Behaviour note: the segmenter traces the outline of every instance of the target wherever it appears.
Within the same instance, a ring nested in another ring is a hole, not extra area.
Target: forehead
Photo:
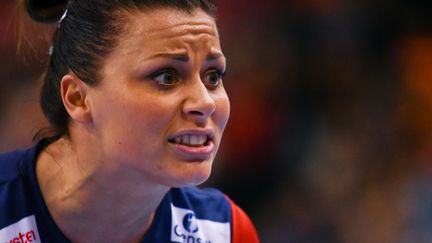
[[[210,16],[201,9],[197,9],[190,13],[184,11],[171,8],[160,8],[154,9],[136,10],[128,13],[127,19],[123,33],[125,38],[122,39],[120,44],[130,44],[138,42],[142,44],[151,45],[152,43],[165,42],[171,41],[176,38],[182,38],[186,41],[189,39],[196,41],[198,39],[206,39],[212,42],[219,47],[219,38],[216,25],[214,18]]]
[[[214,18],[209,15],[199,8],[190,13],[180,10],[172,8],[158,8],[154,9],[149,9],[141,11],[137,10],[133,12],[131,18],[132,30],[134,29],[139,32],[144,31],[148,33],[158,33],[162,31],[176,30],[180,30],[188,26],[194,29],[198,29],[210,31],[210,34],[216,34],[216,28]]]

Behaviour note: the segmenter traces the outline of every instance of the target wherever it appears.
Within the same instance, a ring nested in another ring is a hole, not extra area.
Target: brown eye
[[[171,86],[177,83],[179,80],[178,76],[176,71],[171,69],[165,69],[160,71],[159,71],[151,75],[151,78],[157,82],[159,84],[165,86]]]
[[[225,73],[217,70],[213,70],[209,72],[208,72],[204,80],[205,84],[211,88],[217,88],[219,85]]]

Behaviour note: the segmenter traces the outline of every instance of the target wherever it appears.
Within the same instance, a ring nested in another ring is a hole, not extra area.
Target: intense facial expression
[[[223,132],[229,116],[230,109],[229,100],[222,84],[222,77],[225,70],[225,58],[222,53],[214,19],[198,8],[192,13],[171,9],[158,9],[139,12],[128,13],[129,18],[125,32],[114,51],[106,58],[102,72],[103,79],[96,87],[92,88],[89,94],[92,113],[93,128],[104,158],[114,164],[132,170],[157,183],[169,186],[197,185],[207,179],[210,174],[212,164],[219,146]]]

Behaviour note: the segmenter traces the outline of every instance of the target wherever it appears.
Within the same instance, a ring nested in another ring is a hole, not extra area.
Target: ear
[[[76,76],[72,74],[66,74],[61,81],[61,94],[63,102],[65,108],[72,120],[82,123],[87,122],[91,120],[91,111],[88,100],[87,95],[89,86]]]

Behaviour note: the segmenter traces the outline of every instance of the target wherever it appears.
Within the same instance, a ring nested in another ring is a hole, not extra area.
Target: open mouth
[[[193,147],[200,147],[209,145],[210,142],[212,142],[213,138],[208,135],[201,135],[183,134],[185,135],[181,135],[168,139],[168,142],[181,145]]]

